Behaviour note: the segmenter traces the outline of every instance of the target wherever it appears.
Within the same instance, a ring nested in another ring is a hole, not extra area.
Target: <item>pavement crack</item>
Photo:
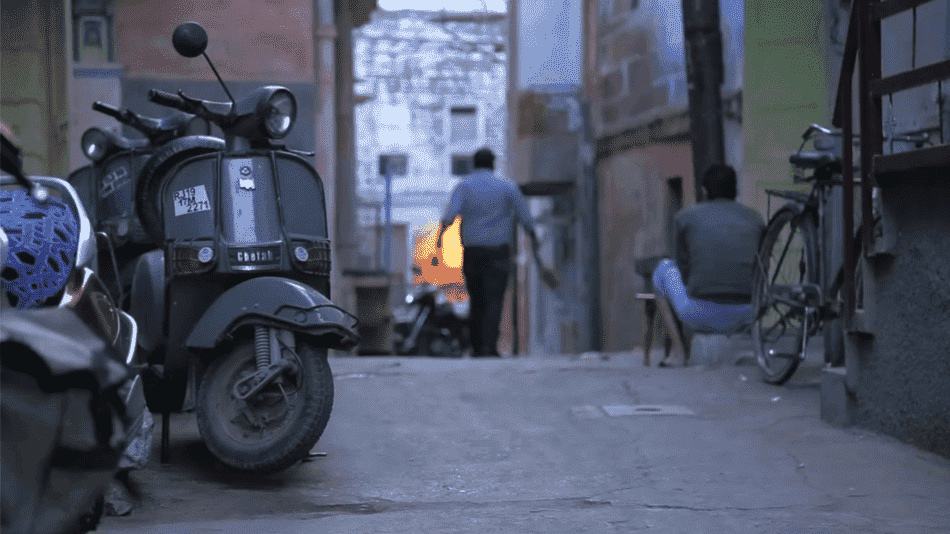
[[[648,509],[675,510],[701,512],[728,512],[733,511],[746,512],[786,510],[799,507],[796,505],[767,506],[753,507],[741,507],[735,506],[713,507],[702,507],[682,505],[650,504],[648,503],[632,503],[628,506],[638,507]]]
[[[366,515],[396,512],[444,512],[461,509],[469,510],[488,509],[505,507],[528,508],[530,513],[558,510],[562,511],[567,508],[578,509],[617,506],[625,508],[637,508],[649,510],[665,510],[708,513],[778,511],[799,508],[800,505],[758,506],[699,506],[638,502],[618,502],[590,497],[567,497],[563,498],[516,500],[472,501],[397,501],[382,499],[352,503],[341,503],[316,506],[303,511],[303,515],[315,518],[342,515]]]
[[[562,510],[566,508],[586,508],[606,506],[611,506],[612,502],[590,498],[580,498],[571,497],[565,498],[518,500],[484,501],[397,501],[382,499],[351,503],[341,503],[313,506],[302,512],[307,515],[319,517],[341,515],[365,515],[407,511],[445,511],[462,508],[467,509],[478,509],[495,508],[508,506],[521,507],[530,507],[532,511],[540,511],[548,508],[556,510]]]

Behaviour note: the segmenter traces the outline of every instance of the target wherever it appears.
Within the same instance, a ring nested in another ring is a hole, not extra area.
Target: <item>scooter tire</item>
[[[236,344],[229,352],[216,358],[205,371],[199,387],[196,408],[199,431],[210,452],[225,465],[240,471],[262,473],[281,471],[305,458],[321,436],[328,423],[333,403],[333,377],[327,358],[327,351],[310,343],[305,339],[298,337],[296,351],[300,359],[302,378],[302,406],[291,414],[289,420],[276,432],[257,443],[246,443],[234,438],[234,426],[223,418],[218,408],[221,402],[237,402],[230,396],[233,377],[254,360],[253,344],[249,342]]]

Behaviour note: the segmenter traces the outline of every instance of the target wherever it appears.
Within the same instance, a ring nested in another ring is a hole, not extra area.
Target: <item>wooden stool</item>
[[[656,313],[658,308],[664,332],[664,342],[665,350],[664,357],[658,366],[665,366],[672,365],[672,363],[665,363],[670,359],[671,353],[677,354],[681,359],[682,365],[686,365],[689,354],[687,349],[688,345],[679,322],[667,300],[652,293],[636,293],[635,298],[644,302],[643,328],[644,332],[644,353],[643,362],[644,366],[650,366],[650,354],[655,335],[657,318]]]

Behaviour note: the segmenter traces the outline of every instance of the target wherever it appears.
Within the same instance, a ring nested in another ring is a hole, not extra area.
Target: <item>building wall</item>
[[[852,422],[883,432],[944,455],[950,455],[950,330],[946,326],[950,312],[950,252],[946,241],[950,231],[950,188],[945,181],[949,168],[945,163],[942,168],[914,170],[878,179],[880,221],[873,248],[881,254],[860,258],[863,284],[859,285],[862,307],[846,340],[846,378]],[[882,73],[886,76],[950,58],[950,6],[945,2],[933,2],[917,8],[916,43],[913,38],[913,13],[909,11],[882,21]],[[945,101],[950,94],[935,83],[882,98],[884,136],[922,132],[928,133],[934,145],[949,140],[946,110],[941,122],[941,96]],[[884,152],[900,152],[914,148],[907,143],[884,141]]]
[[[944,169],[925,179],[915,172],[902,175],[880,191],[886,214],[884,224],[896,239],[888,255],[864,261],[865,328],[874,335],[856,334],[847,337],[847,379],[854,404],[853,422],[884,432],[944,455],[950,455],[950,332],[947,323],[950,312],[950,249],[947,245],[947,237],[950,233],[950,193]]]
[[[223,78],[237,80],[270,80],[282,82],[314,82],[313,43],[313,2],[309,0],[268,0],[263,2],[252,0],[202,0],[156,4],[147,0],[120,0],[116,5],[117,58],[125,66],[128,79],[141,77],[213,81],[213,74],[201,58],[188,59],[180,57],[171,45],[171,35],[176,26],[185,21],[196,21],[204,26],[209,36],[208,54],[215,63]]]
[[[68,105],[66,96],[68,91],[67,68],[69,34],[65,5],[61,2],[34,2],[27,0],[4,0],[1,8],[3,36],[0,54],[0,119],[10,127],[23,149],[25,171],[29,173],[62,176],[66,175],[68,164],[65,148],[69,136]]]
[[[645,289],[643,277],[634,270],[639,259],[671,254],[670,222],[674,210],[694,203],[694,186],[689,131],[688,107],[682,15],[679,2],[598,0],[594,30],[590,31],[587,47],[593,47],[597,65],[587,69],[592,113],[592,122],[597,148],[597,187],[599,191],[601,304],[604,350],[627,350],[641,344],[641,304],[634,300],[635,293]],[[721,28],[724,65],[724,139],[727,162],[740,169],[743,161],[742,76],[744,36],[743,4],[741,0],[720,0]],[[682,201],[673,203],[669,179],[678,177]]]
[[[602,288],[601,297],[603,324],[604,350],[627,350],[642,343],[640,303],[634,300],[635,293],[646,290],[644,279],[635,272],[637,259],[668,254],[668,227],[675,208],[669,193],[668,178],[680,177],[681,192],[692,191],[691,148],[686,142],[664,144],[656,144],[632,149],[602,160],[598,166],[601,230],[600,236]]]
[[[847,18],[834,24],[827,18],[823,0],[805,0],[795,3],[778,0],[746,0],[745,65],[743,97],[744,162],[740,190],[740,199],[765,213],[766,201],[765,188],[787,188],[791,184],[788,157],[800,145],[802,132],[812,123],[830,125],[831,107],[830,95],[834,93],[837,83],[828,76],[828,67],[834,62],[829,56],[835,53],[830,44],[846,35]]]
[[[496,154],[496,168],[503,174],[506,167],[505,40],[507,23],[504,14],[462,14],[408,11],[375,11],[369,23],[354,32],[354,60],[357,98],[363,102],[357,106],[356,115],[358,193],[363,205],[362,224],[370,224],[376,206],[382,206],[385,190],[379,162],[379,155],[397,154],[406,156],[406,173],[393,179],[393,221],[409,224],[408,240],[420,228],[439,219],[451,191],[462,177],[452,174],[452,155],[469,157],[479,147],[488,145]],[[452,107],[471,107],[475,108],[470,139],[452,139]],[[408,265],[395,265],[397,269],[408,271]]]

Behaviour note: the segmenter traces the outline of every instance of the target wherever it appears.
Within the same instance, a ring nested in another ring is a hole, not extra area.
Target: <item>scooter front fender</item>
[[[263,324],[302,333],[316,338],[321,346],[348,351],[357,344],[359,339],[356,329],[358,322],[355,317],[336,305],[316,289],[294,280],[278,277],[259,277],[238,284],[219,296],[205,312],[193,328],[186,341],[186,347],[198,349],[212,349],[240,327],[251,324]]]

